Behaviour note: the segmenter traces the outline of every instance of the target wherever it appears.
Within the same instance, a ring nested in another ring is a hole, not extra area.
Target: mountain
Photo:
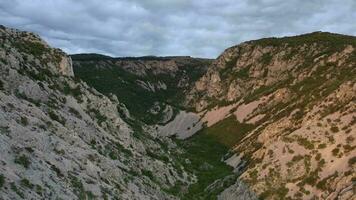
[[[212,61],[211,59],[192,58],[187,56],[172,57],[138,57],[116,58],[95,54],[80,54],[70,56],[73,60],[73,66],[76,76],[80,78],[99,91],[104,94],[115,94],[120,102],[126,105],[132,115],[148,124],[163,124],[173,119],[179,109],[182,105],[186,92],[189,91],[195,81],[203,75]]]
[[[133,93],[115,95],[117,87],[110,87],[113,92],[102,94],[73,74],[72,59],[60,50],[49,46],[35,34],[8,28],[1,26],[0,31],[0,147],[1,151],[0,162],[0,199],[155,199],[198,199],[215,198],[225,187],[237,181],[237,176],[232,172],[232,168],[220,161],[221,156],[228,152],[227,148],[208,137],[200,137],[187,141],[177,141],[168,137],[162,137],[155,127],[147,125],[137,117],[130,114],[130,100],[126,105],[118,100],[124,95],[128,95],[132,98],[140,94],[142,85],[135,84],[122,90],[126,91],[133,88]],[[184,92],[197,72],[200,76],[206,68],[201,64],[211,61],[203,59],[195,59],[187,57],[173,57],[171,58],[154,58],[156,62],[171,62],[173,67],[180,66],[175,73],[163,74],[174,79],[188,84],[172,85]],[[246,185],[241,182],[240,193],[248,199],[255,199],[255,195],[249,191]],[[142,77],[130,71],[122,71],[119,65],[119,72],[126,72],[122,77],[129,81],[128,76]],[[161,93],[168,98],[159,100],[164,103],[177,94]],[[157,70],[157,77],[161,77],[160,70],[164,69],[161,65]],[[171,82],[162,82],[168,79],[156,79],[169,86]],[[154,91],[150,90],[147,94],[157,97]],[[177,76],[182,77],[182,81],[173,78]],[[153,70],[146,71],[152,77]],[[98,81],[105,81],[105,77],[100,77]],[[74,63],[81,57],[76,55]],[[139,102],[145,102],[144,96]],[[96,84],[88,79],[89,84]],[[88,72],[91,76],[96,74]]]
[[[355,198],[356,121],[356,50],[356,37],[320,32],[307,34],[293,37],[277,38],[269,38],[246,42],[230,48],[223,52],[209,68],[206,74],[198,80],[186,99],[186,104],[202,114],[202,122],[207,125],[206,133],[212,135],[218,140],[232,149],[236,153],[227,162],[238,170],[241,163],[240,159],[247,162],[246,167],[240,178],[250,185],[257,194],[266,199],[351,199]]]
[[[227,200],[242,199],[246,200],[269,199],[356,199],[355,177],[356,161],[356,104],[356,37],[318,32],[298,36],[279,38],[268,38],[245,42],[227,49],[215,60],[181,56],[159,57],[155,56],[116,58],[98,54],[78,54],[69,56],[59,49],[50,48],[38,35],[0,26],[0,145],[0,199],[212,199]]]

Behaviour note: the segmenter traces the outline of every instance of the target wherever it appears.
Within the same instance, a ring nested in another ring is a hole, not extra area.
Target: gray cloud
[[[68,53],[94,52],[117,56],[168,55],[188,55],[200,57],[216,57],[226,48],[244,41],[264,37],[294,35],[318,30],[356,35],[356,26],[353,21],[356,17],[356,4],[354,0],[310,0],[306,1],[294,0],[241,0],[237,1],[225,0],[202,0],[198,1],[182,0],[100,0],[1,0],[0,5],[0,24],[24,30],[32,31],[38,33],[53,46],[63,49]]]

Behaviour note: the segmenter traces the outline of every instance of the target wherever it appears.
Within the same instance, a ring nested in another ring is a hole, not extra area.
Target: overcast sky
[[[61,48],[68,53],[96,52],[113,56],[174,55],[186,55],[215,58],[226,48],[244,41],[264,37],[294,35],[321,30],[352,35],[356,35],[356,0],[194,0],[56,0],[0,0],[0,24],[24,30],[36,32],[54,47]]]

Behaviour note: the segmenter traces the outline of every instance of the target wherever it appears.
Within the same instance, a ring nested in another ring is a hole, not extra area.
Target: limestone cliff
[[[128,112],[120,112],[126,109],[117,99],[115,95],[108,97],[101,94],[82,81],[73,77],[70,59],[60,50],[51,48],[36,36],[31,33],[0,27],[0,34],[0,184],[0,199],[143,199],[178,199],[171,191],[177,184],[188,185],[195,181],[195,176],[187,172],[184,167],[173,159],[169,152],[180,150],[169,138],[157,138],[155,131],[140,125],[131,123]]]

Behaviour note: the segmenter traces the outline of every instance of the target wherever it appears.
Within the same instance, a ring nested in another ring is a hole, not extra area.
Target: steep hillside
[[[206,74],[196,82],[194,87],[187,96],[186,105],[191,106],[202,116],[201,121],[208,126],[205,132],[227,146],[232,148],[235,154],[225,162],[238,169],[247,161],[246,169],[241,176],[261,198],[270,199],[354,199],[356,192],[355,181],[356,157],[356,104],[356,37],[319,32],[309,34],[283,38],[270,38],[247,42],[227,49],[209,68]],[[234,186],[232,186],[222,194],[227,195]]]
[[[133,116],[138,119],[150,124],[155,124],[159,123],[164,124],[171,120],[176,115],[181,104],[184,99],[185,92],[189,90],[194,82],[200,78],[206,71],[208,66],[211,64],[211,60],[205,59],[186,57],[150,57],[116,58],[95,54],[80,54],[76,55],[72,55],[74,71],[76,76],[80,78],[96,89],[104,94],[114,94],[118,97],[119,101],[125,104]]]
[[[178,183],[187,186],[195,181],[195,176],[187,171],[170,154],[171,148],[176,157],[180,157],[179,149],[169,138],[157,138],[155,132],[137,124],[130,125],[124,121],[126,116],[118,111],[125,110],[114,95],[107,97],[96,91],[80,80],[73,77],[70,59],[61,50],[51,48],[37,36],[31,33],[0,27],[0,147],[1,151],[0,160],[0,199],[177,199],[171,191]]]

